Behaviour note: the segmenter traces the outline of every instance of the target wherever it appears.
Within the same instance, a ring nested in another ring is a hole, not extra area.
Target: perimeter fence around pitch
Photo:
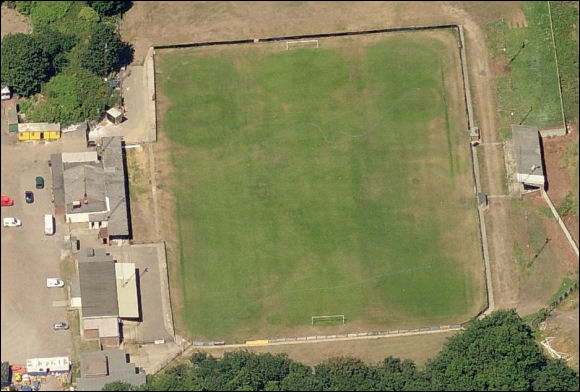
[[[457,35],[458,50],[462,76],[462,86],[466,117],[466,136],[471,127],[475,126],[471,107],[470,90],[466,66],[466,61],[464,57],[465,45],[461,26],[457,24],[440,24],[442,25],[399,27],[380,29],[315,34],[297,35],[236,40],[211,41],[153,46],[153,61],[155,61],[155,50],[187,48],[228,45],[239,45],[283,41],[319,40],[325,38],[380,34],[387,33],[443,30],[448,29],[454,31]],[[481,229],[479,234],[482,257],[484,280],[485,296],[486,302],[472,319],[456,324],[407,329],[396,329],[390,330],[315,336],[266,339],[270,343],[312,340],[318,340],[372,336],[381,336],[424,333],[429,332],[461,329],[472,320],[484,314],[490,305],[490,297],[488,281],[488,270],[486,266],[486,255],[484,249],[483,233]],[[473,178],[477,189],[477,177],[475,173],[473,152],[470,148]],[[195,342],[193,346],[206,345],[224,345],[223,341],[217,342]],[[154,98],[156,118],[158,115],[157,100]],[[479,221],[480,226],[484,223]],[[317,47],[320,42],[316,42]]]

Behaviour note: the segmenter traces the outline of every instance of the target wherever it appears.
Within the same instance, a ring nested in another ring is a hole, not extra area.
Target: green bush
[[[31,6],[30,13],[34,27],[36,27],[52,23],[64,17],[72,5],[73,1],[34,1]]]
[[[43,95],[47,98],[47,101],[41,103],[31,110],[30,117],[33,121],[60,122],[62,126],[66,126],[89,119],[96,119],[103,115],[108,97],[106,84],[97,76],[88,71],[82,70],[69,70],[52,78],[49,82],[45,84],[42,90]]]
[[[50,77],[51,71],[51,64],[46,54],[40,46],[38,42],[33,36],[26,34],[19,33],[17,34],[8,34],[3,38],[1,46],[1,77],[2,83],[11,86],[18,95],[26,96],[39,92],[41,83],[45,81]]]
[[[100,20],[100,16],[93,8],[86,6],[81,8],[78,14],[78,17],[88,23],[93,24],[98,23]]]

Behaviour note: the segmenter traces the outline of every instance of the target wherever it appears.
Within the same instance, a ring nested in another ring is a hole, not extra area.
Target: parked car
[[[12,217],[7,217],[3,219],[3,226],[6,227],[17,227],[22,225],[21,221],[19,219]]]
[[[36,179],[36,189],[43,189],[44,187],[44,178],[40,176],[37,176]]]
[[[28,203],[29,204],[34,202],[34,195],[32,191],[25,191],[25,197],[26,203]]]
[[[63,322],[55,322],[53,325],[53,329],[56,330],[65,330],[69,329],[69,325],[67,323]]]
[[[56,278],[47,278],[46,282],[46,286],[49,288],[56,287],[64,287],[65,283],[61,280]]]
[[[9,197],[6,195],[1,195],[1,206],[12,206],[14,203],[13,199]]]

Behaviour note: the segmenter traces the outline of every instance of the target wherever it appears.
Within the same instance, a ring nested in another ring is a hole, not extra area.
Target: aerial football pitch
[[[450,30],[320,39],[316,45],[293,49],[282,42],[166,50],[156,53],[156,78],[161,131],[168,135],[172,147],[171,158],[175,171],[172,188],[176,202],[175,219],[179,235],[178,263],[171,270],[172,280],[180,283],[173,291],[179,327],[198,339],[223,340],[280,336],[336,330],[364,330],[413,327],[464,321],[477,313],[486,302],[468,136],[456,37]],[[345,314],[346,323],[311,323],[312,316]]]

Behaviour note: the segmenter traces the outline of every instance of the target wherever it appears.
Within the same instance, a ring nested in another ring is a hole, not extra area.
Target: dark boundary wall
[[[292,40],[324,38],[378,34],[398,32],[408,32],[425,31],[447,29],[453,30],[457,33],[458,55],[460,62],[465,110],[466,116],[466,135],[469,130],[474,125],[471,120],[472,116],[468,102],[466,77],[464,64],[465,60],[461,50],[464,46],[463,37],[460,26],[456,24],[444,24],[440,25],[403,27],[367,30],[327,33],[298,35],[249,39],[221,41],[212,41],[188,43],[153,46],[153,62],[155,70],[155,50],[189,48],[198,47],[260,43]],[[486,263],[484,249],[481,227],[481,221],[478,212],[477,217],[478,221],[481,253],[482,254],[483,274],[486,300],[484,305],[477,314],[470,319],[456,325],[464,325],[484,314],[489,309],[489,292]],[[470,147],[470,152],[474,185],[477,189],[477,178],[475,172],[473,149]],[[157,118],[157,101],[155,98],[155,112]],[[158,126],[156,120],[156,133]],[[155,80],[155,90],[157,87]]]

